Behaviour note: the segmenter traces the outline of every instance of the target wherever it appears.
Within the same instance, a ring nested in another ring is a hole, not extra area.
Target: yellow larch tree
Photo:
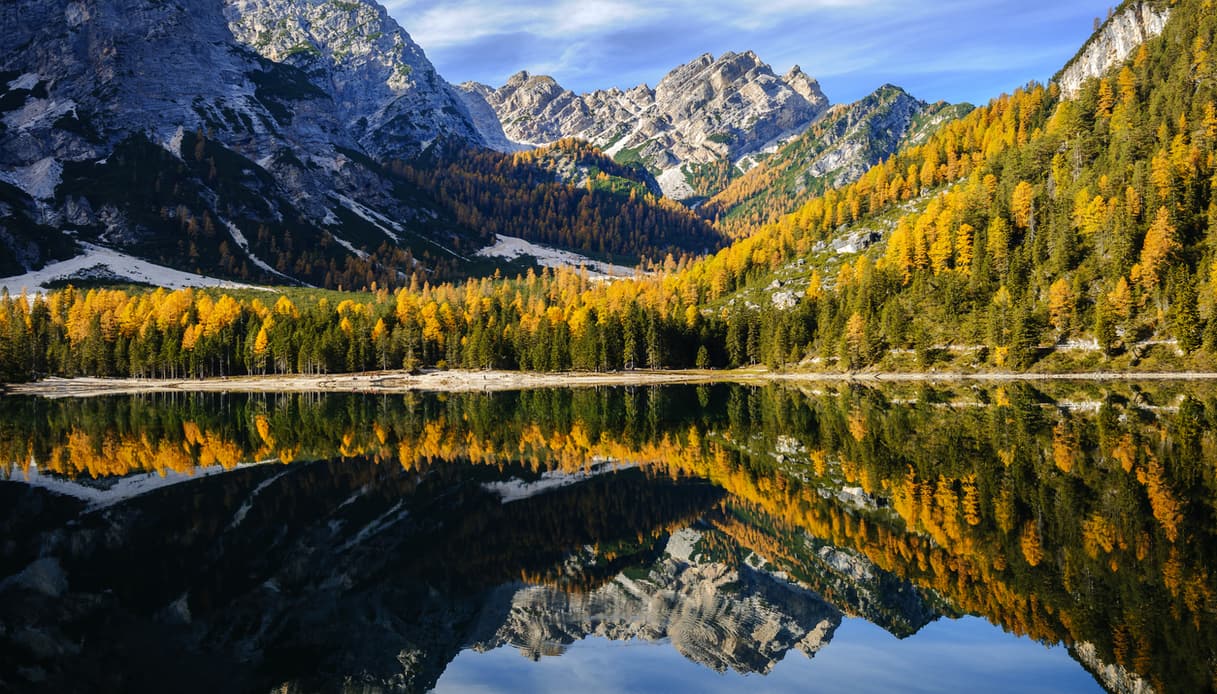
[[[1141,282],[1146,289],[1153,289],[1157,287],[1171,257],[1178,249],[1180,245],[1176,235],[1176,228],[1172,222],[1167,207],[1161,206],[1158,210],[1145,238],[1140,256]]]

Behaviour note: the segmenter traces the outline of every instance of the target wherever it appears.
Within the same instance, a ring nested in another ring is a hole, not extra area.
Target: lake
[[[168,394],[67,399],[0,397],[0,689],[11,691],[696,692],[774,691],[1203,692],[1217,687],[1217,384],[1012,383],[1003,385],[781,386],[705,385],[452,394]]]

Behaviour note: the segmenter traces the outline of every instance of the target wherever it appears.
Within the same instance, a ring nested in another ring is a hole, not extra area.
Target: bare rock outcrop
[[[1139,1],[1130,5],[1124,10],[1107,21],[1060,74],[1057,80],[1064,98],[1072,98],[1076,96],[1087,79],[1101,76],[1130,57],[1144,42],[1161,34],[1170,16],[1170,9]]]
[[[654,89],[644,84],[625,91],[617,88],[580,95],[561,87],[552,77],[518,73],[497,89],[474,83],[460,85],[468,101],[483,101],[497,113],[504,133],[514,141],[535,147],[567,137],[578,137],[601,147],[620,160],[642,161],[659,179],[669,197],[688,197],[683,176],[660,175],[687,166],[737,160],[778,140],[798,135],[825,112],[830,104],[815,81],[796,66],[781,78],[752,51],[714,56],[706,54],[669,72]]]

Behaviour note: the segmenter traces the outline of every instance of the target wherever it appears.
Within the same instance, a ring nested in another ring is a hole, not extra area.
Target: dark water
[[[1214,690],[1217,661],[1217,390],[1160,385],[793,390],[720,386],[408,396],[184,395],[64,400],[0,398],[0,454],[8,464],[0,489],[0,691],[522,691],[585,692],[650,691],[1201,692]]]

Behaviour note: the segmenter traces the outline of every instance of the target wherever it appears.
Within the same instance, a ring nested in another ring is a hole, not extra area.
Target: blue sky
[[[498,86],[519,69],[553,76],[566,87],[579,91],[655,83],[672,68],[705,53],[754,50],[780,74],[796,63],[818,80],[832,102],[852,102],[885,83],[898,84],[922,99],[981,102],[1032,80],[1046,81],[1073,55],[1091,32],[1093,20],[1118,0],[767,0],[763,2],[731,2],[716,0],[386,0],[390,12],[424,49],[448,81],[475,80]]]

